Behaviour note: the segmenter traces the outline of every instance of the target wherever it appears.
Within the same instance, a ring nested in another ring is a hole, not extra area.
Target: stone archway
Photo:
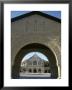
[[[33,51],[37,51],[42,53],[48,57],[50,63],[50,67],[51,71],[50,69],[51,73],[51,78],[55,79],[58,78],[58,68],[56,62],[56,58],[54,54],[51,50],[49,50],[51,49],[46,46],[38,43],[32,43],[30,44],[29,44],[20,49],[15,58],[13,67],[12,68],[12,78],[14,79],[19,78],[20,66],[22,58],[28,53]]]
[[[29,69],[29,73],[32,73],[32,71],[33,70]]]
[[[35,69],[34,67],[33,73],[37,73],[36,67]]]
[[[38,72],[41,73],[41,69],[39,67]]]

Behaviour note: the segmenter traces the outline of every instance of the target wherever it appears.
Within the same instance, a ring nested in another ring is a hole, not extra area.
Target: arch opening
[[[20,66],[22,59],[27,53],[32,52],[37,52],[37,51],[42,53],[49,59],[50,69],[51,74],[51,78],[55,79],[58,78],[58,68],[56,63],[56,59],[54,53],[50,50],[51,49],[46,46],[38,43],[31,43],[33,44],[29,44],[22,48],[20,50],[17,54],[15,58],[13,67],[12,68],[12,78],[17,79],[15,78],[19,78]],[[36,71],[37,72],[35,69],[34,72]]]
[[[39,52],[30,52],[30,53],[28,53],[25,55],[25,57],[23,57],[22,61],[21,61],[21,66],[20,66],[21,70],[20,70],[21,72],[20,72],[20,76],[22,76],[23,77],[24,76],[25,77],[25,75],[29,75],[29,74],[32,75],[32,74],[37,76],[39,73],[42,76],[45,75],[45,72],[44,71],[45,71],[45,69],[47,69],[47,71],[48,71],[49,68],[51,67],[49,66],[49,61],[48,58],[43,54]],[[27,72],[22,71],[22,69],[25,69],[25,67]],[[51,76],[51,73],[50,72],[46,72],[49,73],[49,78]],[[34,71],[34,68],[36,68],[36,75]],[[31,69],[33,70],[31,71]],[[31,73],[33,73],[31,74]],[[32,71],[33,71],[33,72]]]

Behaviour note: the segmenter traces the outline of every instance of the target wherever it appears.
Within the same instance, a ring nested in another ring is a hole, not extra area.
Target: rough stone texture
[[[61,24],[57,22],[50,19],[48,19],[39,15],[33,15],[28,17],[27,17],[17,21],[13,22],[12,21],[11,28],[11,46],[12,44],[11,49],[11,60],[12,66],[13,66],[15,58],[15,57],[21,48],[31,43],[39,43],[44,45],[48,47],[52,50],[55,55],[57,62],[57,66],[58,64],[61,70]]]

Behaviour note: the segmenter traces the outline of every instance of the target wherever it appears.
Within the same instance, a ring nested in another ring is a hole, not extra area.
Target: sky
[[[61,12],[59,11],[42,11],[42,12],[50,15],[58,18],[61,19]],[[13,18],[20,15],[25,14],[31,12],[29,11],[12,11],[11,14],[11,18]]]
[[[47,61],[48,60],[46,56],[39,52],[30,52],[32,53],[28,53],[22,60],[23,61],[31,57],[36,53],[39,57],[46,60]],[[61,12],[59,11],[41,11],[44,13],[48,14],[57,18],[61,19]],[[31,11],[11,11],[11,18],[13,18],[19,16],[23,14],[29,13]]]
[[[25,60],[29,59],[31,57],[35,54],[39,56],[40,58],[46,60],[44,61],[48,61],[48,58],[43,54],[39,52],[31,52],[27,54],[26,54],[24,58],[23,56],[22,62]]]

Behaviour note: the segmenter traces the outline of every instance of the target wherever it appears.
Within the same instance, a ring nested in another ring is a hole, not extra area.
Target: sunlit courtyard
[[[46,78],[51,77],[50,69],[49,62],[48,58],[43,54],[39,52],[31,52],[27,54],[26,54],[24,58],[22,60],[20,70],[20,75],[19,73],[21,79],[22,78],[34,78],[32,77],[37,78],[41,78],[45,77]]]

